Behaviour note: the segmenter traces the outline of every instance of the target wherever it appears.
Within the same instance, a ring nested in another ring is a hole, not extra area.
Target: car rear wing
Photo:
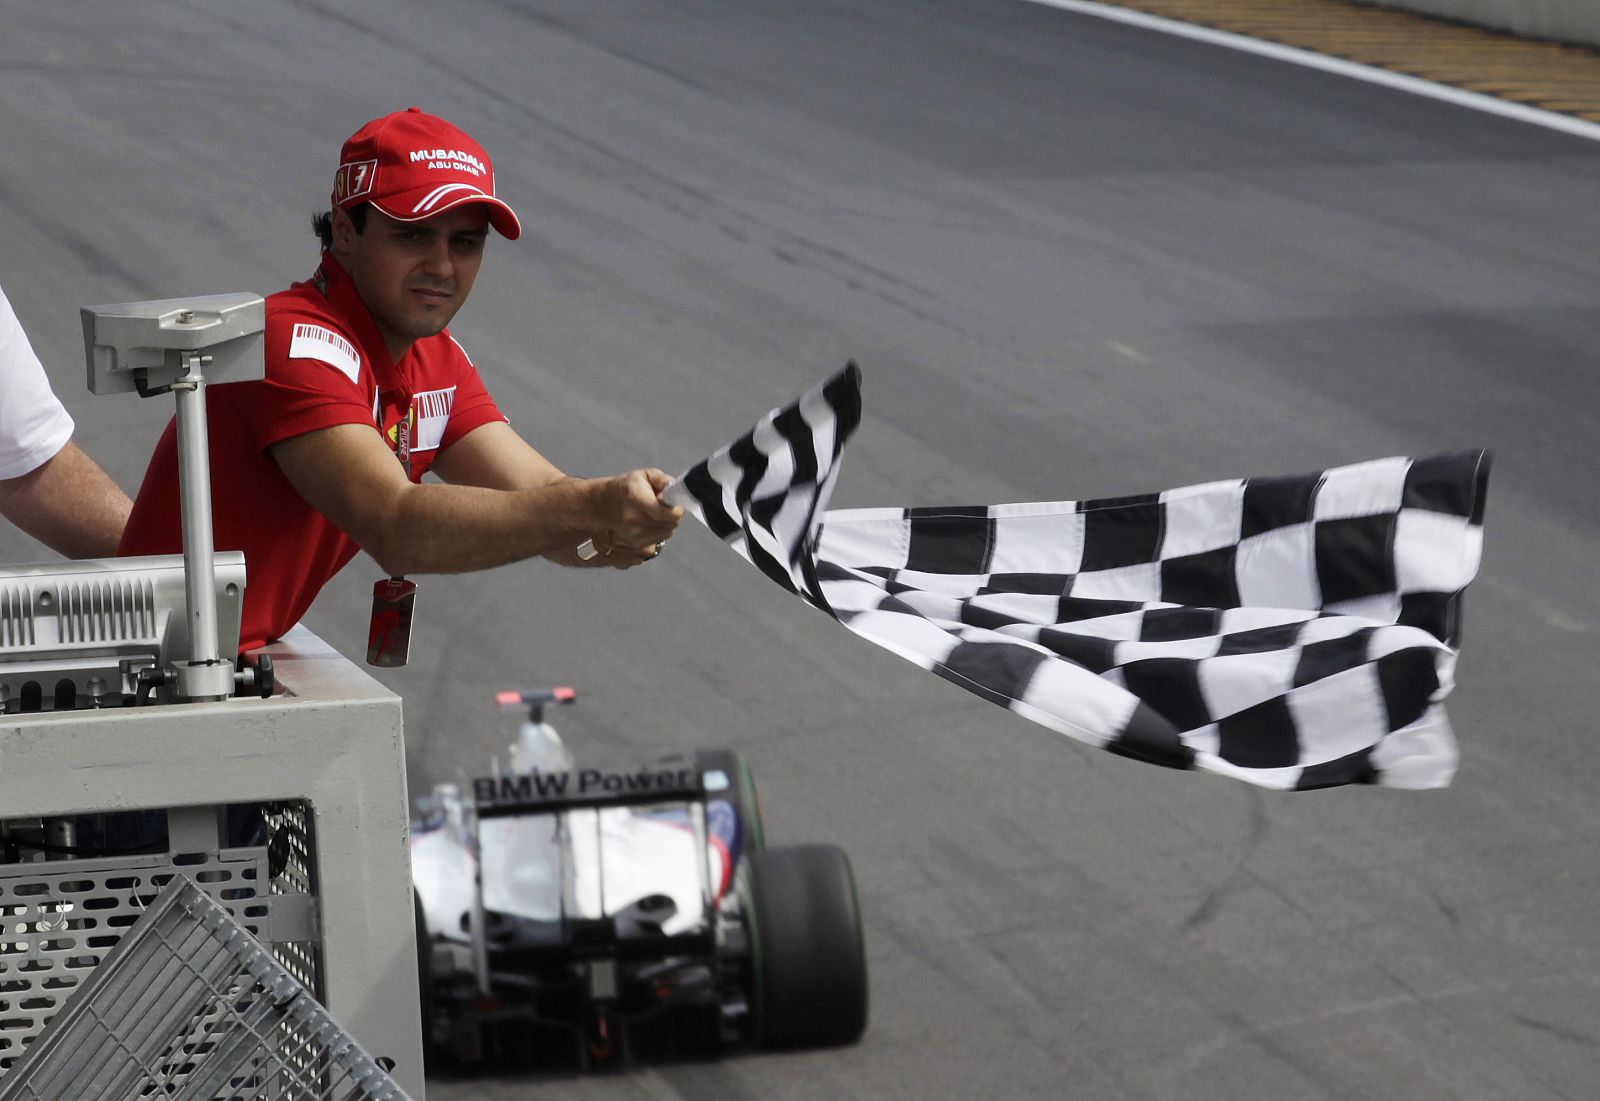
[[[707,799],[728,788],[732,780],[721,768],[705,768],[696,754],[631,769],[577,768],[561,771],[507,772],[474,779],[465,803],[474,852],[478,853],[470,924],[472,961],[481,994],[491,995],[487,912],[484,899],[482,824],[491,819],[549,817],[556,819],[558,836],[570,837],[569,817],[573,812],[594,811],[596,874],[601,890],[599,919],[577,919],[568,914],[563,890],[559,920],[567,950],[586,956],[598,952],[614,959],[629,956],[631,947],[613,924],[617,913],[604,896],[606,846],[601,835],[601,811],[667,805],[684,807],[695,846],[699,901],[705,927],[697,932],[650,938],[650,952],[658,954],[671,943],[708,951],[714,935],[711,926],[716,896],[708,849]],[[596,990],[605,991],[614,980],[615,964],[596,961],[589,965],[599,984]],[[566,862],[571,859],[570,842],[560,846],[561,878],[566,878]]]
[[[472,780],[472,801],[479,819],[557,813],[580,809],[641,806],[662,803],[704,802],[708,793],[705,774],[692,763],[683,765],[656,765],[628,771],[587,768],[555,772],[509,773]]]

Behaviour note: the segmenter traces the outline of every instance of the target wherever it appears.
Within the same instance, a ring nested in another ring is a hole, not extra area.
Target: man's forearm
[[[603,480],[565,477],[547,485],[529,489],[501,490],[458,485],[416,484],[403,493],[387,530],[366,549],[391,574],[457,573],[491,568],[534,556],[544,556],[566,564],[581,564],[574,553],[578,544],[596,535],[594,517],[604,509],[598,498],[609,491]]]
[[[47,546],[71,559],[114,556],[131,508],[130,499],[106,473],[74,443],[69,441],[55,456],[27,475],[0,482],[0,514]]]
[[[273,457],[300,495],[365,550],[390,575],[463,572],[495,567],[538,555],[575,564],[575,548],[593,538],[611,552],[600,565],[625,569],[649,559],[678,523],[683,511],[657,499],[671,479],[658,469],[641,469],[602,478],[570,478],[545,462],[506,461],[504,433],[472,434],[473,443],[458,443],[439,473],[453,481],[442,484],[410,482],[370,427],[340,425],[290,438],[272,446]]]

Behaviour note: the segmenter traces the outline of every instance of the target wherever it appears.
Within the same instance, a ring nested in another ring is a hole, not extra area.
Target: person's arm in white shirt
[[[68,441],[57,453],[34,470],[16,478],[0,480],[0,515],[60,554],[70,558],[113,557],[132,506],[127,494],[74,442]]]
[[[0,291],[0,514],[57,552],[76,558],[113,556],[131,508],[130,499],[112,479],[71,440],[73,420],[51,390],[47,377],[5,295]]]

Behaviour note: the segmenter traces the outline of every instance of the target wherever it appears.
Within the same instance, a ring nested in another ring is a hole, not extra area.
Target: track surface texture
[[[581,759],[617,761],[705,745],[738,748],[754,765],[772,840],[838,842],[852,854],[862,892],[874,1000],[866,1039],[851,1049],[666,1065],[584,1078],[537,1072],[435,1078],[434,1101],[685,1098],[1583,1099],[1600,1079],[1600,766],[1592,747],[1600,519],[1595,440],[1600,439],[1600,145],[1355,81],[1014,0],[541,0],[72,3],[0,0],[0,278],[80,424],[80,440],[132,491],[169,406],[83,391],[78,305],[283,286],[315,267],[309,216],[325,206],[339,143],[364,120],[413,103],[457,121],[483,141],[527,230],[519,243],[494,240],[472,299],[453,327],[519,429],[566,470],[595,474],[647,463],[679,471],[851,357],[865,369],[866,419],[846,459],[834,505],[968,504],[1117,495],[1221,478],[1484,445],[1495,450],[1484,567],[1467,600],[1467,634],[1452,711],[1464,759],[1452,789],[1418,794],[1362,789],[1283,795],[1116,759],[1033,727],[857,639],[772,586],[701,529],[683,530],[660,562],[621,576],[539,564],[422,580],[413,665],[381,676],[404,699],[413,790],[480,769],[504,742],[490,697],[499,688],[572,683],[580,697],[558,720]],[[307,625],[359,661],[375,565],[363,556],[320,598]],[[27,561],[38,548],[4,529],[0,557]]]

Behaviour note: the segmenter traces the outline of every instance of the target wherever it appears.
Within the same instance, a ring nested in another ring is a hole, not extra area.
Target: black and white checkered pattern
[[[1453,685],[1462,593],[1479,565],[1488,458],[1484,452],[1379,460],[1296,477],[1234,479],[1125,498],[968,507],[861,509],[821,513],[843,443],[859,421],[859,372],[852,366],[685,476],[678,497],[769,574],[864,637],[1043,726],[1121,754],[1171,766],[1220,772],[1272,788],[1305,789],[1360,782],[1411,788],[1444,786],[1453,775],[1457,750],[1441,703]]]
[[[817,516],[825,506],[836,478],[842,449],[860,422],[860,370],[852,362],[834,376],[812,388],[792,404],[769,412],[747,433],[680,476],[661,499],[683,507],[777,583],[827,610],[814,572],[810,546]]]

